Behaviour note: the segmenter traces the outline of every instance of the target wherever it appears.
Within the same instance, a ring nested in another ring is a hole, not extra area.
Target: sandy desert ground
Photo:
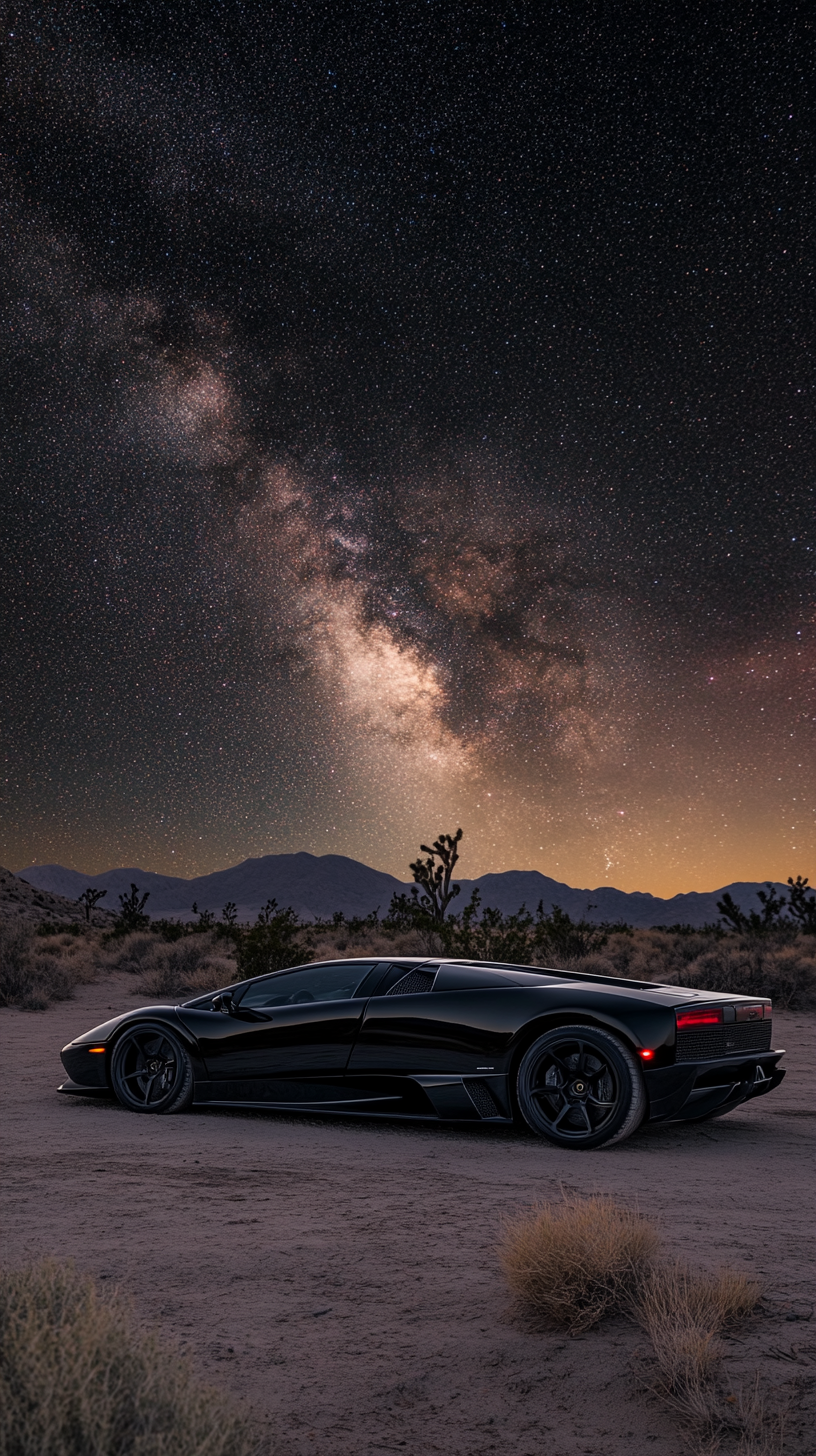
[[[812,1175],[814,1015],[778,1015],[774,1044],[787,1048],[788,1079],[775,1094],[708,1125],[647,1130],[610,1152],[568,1154],[513,1131],[376,1124],[208,1110],[157,1120],[129,1114],[116,1106],[58,1096],[59,1048],[74,1035],[134,1003],[131,979],[121,975],[80,989],[74,998],[40,1013],[0,1010],[3,1051],[4,1261],[55,1253],[132,1292],[141,1313],[191,1350],[203,1375],[248,1403],[272,1437],[276,1456],[377,1456],[388,1451],[453,1456],[624,1456],[641,1447],[671,1456],[688,1450],[670,1415],[639,1388],[638,1375],[648,1371],[646,1338],[624,1321],[613,1321],[576,1339],[525,1329],[510,1310],[494,1249],[503,1214],[566,1191],[614,1193],[659,1219],[666,1249],[710,1270],[726,1262],[761,1276],[768,1290],[761,1314],[727,1344],[726,1374],[734,1392],[758,1370],[781,1399],[793,1402],[785,1448],[793,1456],[813,1450],[816,1322],[813,1318]]]

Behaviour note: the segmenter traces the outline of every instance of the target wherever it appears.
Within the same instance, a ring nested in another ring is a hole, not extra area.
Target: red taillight
[[[645,1049],[639,1049],[639,1056],[645,1061],[653,1059],[655,1054],[653,1050]]]
[[[723,1014],[721,1009],[700,1009],[680,1012],[676,1012],[676,1023],[678,1029],[711,1025],[717,1025],[723,1023]]]

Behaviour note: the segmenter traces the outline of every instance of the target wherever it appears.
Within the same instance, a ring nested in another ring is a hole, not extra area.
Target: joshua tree
[[[222,910],[222,919],[225,925],[232,928],[236,926],[237,922],[237,907],[235,902],[229,901],[224,906]]]
[[[140,898],[138,887],[132,882],[129,896],[119,894],[120,910],[116,919],[116,929],[121,933],[128,933],[134,931],[148,929],[150,922],[150,917],[143,912],[150,892],[144,892]]]
[[[215,917],[213,912],[205,909],[199,910],[197,902],[193,902],[192,908],[192,912],[198,916],[198,924],[196,928],[199,931],[207,931],[211,929],[215,923]]]
[[[808,877],[797,876],[795,881],[792,877],[788,877],[787,883],[790,888],[788,906],[789,913],[798,922],[800,930],[804,933],[816,935],[816,894],[811,890],[808,894]]]
[[[85,916],[86,922],[90,921],[92,911],[98,902],[107,895],[107,890],[102,890],[91,887],[87,887],[82,894],[78,898],[76,902],[84,907]]]
[[[442,925],[450,901],[461,892],[458,884],[450,885],[454,867],[459,858],[458,847],[464,832],[460,827],[454,836],[442,834],[430,847],[424,844],[420,846],[422,852],[429,857],[425,860],[419,859],[409,865],[415,883],[424,893],[414,890],[413,894],[420,908],[435,925]]]

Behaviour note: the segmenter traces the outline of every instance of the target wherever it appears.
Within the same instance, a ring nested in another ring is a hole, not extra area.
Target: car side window
[[[249,985],[240,1002],[241,1008],[259,1008],[351,999],[360,984],[378,962],[338,962],[303,968],[289,972],[280,972]]]

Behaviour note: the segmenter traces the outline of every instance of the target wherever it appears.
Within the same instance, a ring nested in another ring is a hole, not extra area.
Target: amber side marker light
[[[89,1047],[88,1049],[89,1053],[94,1054],[103,1054],[107,1050],[105,1046],[98,1046],[94,1047]]]
[[[678,1029],[723,1024],[723,1013],[721,1008],[709,1009],[692,1010],[676,1013],[676,1024]]]

